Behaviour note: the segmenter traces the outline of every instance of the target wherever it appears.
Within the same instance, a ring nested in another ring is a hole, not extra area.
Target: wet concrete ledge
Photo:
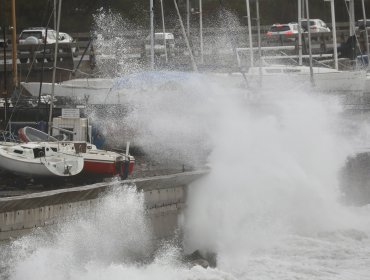
[[[54,190],[6,198],[0,198],[0,213],[37,208],[45,207],[45,206],[79,202],[98,198],[100,194],[113,187],[117,183],[113,181],[78,187]],[[140,178],[122,181],[126,184],[131,185],[135,185],[139,190],[143,190],[144,192],[163,189],[167,189],[178,186],[185,186],[189,184],[193,181],[205,175],[209,171],[205,170],[200,170],[196,171],[184,172],[175,174]]]
[[[100,183],[85,186],[54,190],[13,197],[0,198],[0,242],[5,242],[10,239],[19,237],[30,232],[36,228],[53,226],[54,225],[67,220],[72,216],[97,211],[99,203],[102,199],[101,195],[117,186],[117,180],[112,182]],[[155,239],[171,238],[173,234],[177,231],[179,224],[179,216],[186,205],[187,193],[187,188],[189,184],[207,174],[208,170],[199,170],[197,171],[185,172],[168,175],[157,176],[121,181],[126,184],[135,186],[144,192],[145,207],[153,232]]]

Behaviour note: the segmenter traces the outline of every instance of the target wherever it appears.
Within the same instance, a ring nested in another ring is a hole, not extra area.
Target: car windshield
[[[42,32],[38,31],[29,31],[25,32],[22,32],[20,38],[21,39],[25,39],[32,36],[32,37],[36,37],[38,39],[42,39]]]
[[[278,32],[289,31],[290,29],[291,28],[287,25],[277,25],[275,26],[271,26],[270,31],[273,32]]]

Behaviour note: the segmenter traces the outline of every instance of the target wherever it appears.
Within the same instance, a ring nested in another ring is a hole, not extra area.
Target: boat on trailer
[[[31,127],[25,127],[18,130],[18,134],[21,141],[26,142],[30,142],[37,141],[41,143],[47,142],[54,150],[73,155],[78,155],[82,157],[84,161],[83,174],[88,174],[94,176],[108,177],[119,176],[125,179],[133,172],[135,162],[135,158],[127,153],[121,153],[112,151],[97,149],[95,145],[84,141],[60,141],[52,136],[50,136],[46,133]]]
[[[125,180],[134,170],[135,158],[127,153],[123,153],[112,151],[97,149],[95,145],[85,142],[58,142],[59,150],[67,153],[74,154],[78,154],[82,156],[84,160],[84,165],[83,174],[87,174],[92,176],[103,177],[108,177],[119,176]]]
[[[8,171],[12,173],[30,177],[48,177],[52,176],[57,177],[65,177],[77,175],[83,171],[84,161],[81,156],[77,155],[68,154],[60,152],[54,147],[45,142],[41,143],[26,143],[7,146],[0,146],[0,168]]]

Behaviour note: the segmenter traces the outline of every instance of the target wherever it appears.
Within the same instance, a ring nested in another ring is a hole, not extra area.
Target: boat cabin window
[[[43,147],[41,148],[35,148],[33,149],[34,157],[34,158],[38,158],[46,156],[45,155],[45,148]]]
[[[57,152],[57,148],[51,148],[52,151]]]
[[[13,150],[14,153],[19,154],[23,154],[23,151],[21,150]]]

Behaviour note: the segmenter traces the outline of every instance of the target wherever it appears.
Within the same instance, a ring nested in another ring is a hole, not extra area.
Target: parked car
[[[278,23],[272,25],[267,33],[267,36],[275,37],[273,36],[279,35],[279,38],[281,38],[281,35],[287,36],[288,35],[298,34],[299,32],[299,25],[296,23],[292,23],[282,24]],[[287,39],[291,41],[295,41],[295,37],[287,37]]]
[[[330,28],[328,28],[325,22],[320,19],[310,19],[309,22],[310,30],[312,33],[323,32],[330,32]],[[308,32],[308,27],[307,29],[308,21],[307,19],[301,19],[301,25],[304,32]]]
[[[62,44],[69,43],[76,43],[76,41],[68,34],[63,32],[59,32],[60,41],[58,41]],[[79,48],[74,45],[71,48],[72,55],[75,57],[77,57],[79,53]]]
[[[47,32],[47,37],[46,34],[46,28],[42,27],[33,27],[26,29],[21,32],[19,38],[19,43],[20,45],[25,44],[44,44],[46,39],[46,44],[52,44],[56,42],[56,31],[52,29],[48,29]]]
[[[32,27],[24,30],[20,33],[19,38],[18,45],[32,45],[53,44],[56,42],[56,31],[52,29],[47,29],[43,27]],[[19,51],[20,61],[22,63],[26,63],[30,54],[30,50],[24,49],[23,48]],[[35,53],[43,53],[43,48],[40,47]],[[36,60],[40,62],[44,59],[39,57]],[[49,51],[51,50],[46,50]]]
[[[155,33],[154,36],[154,54],[160,56],[165,54],[165,49],[164,40],[165,40],[167,51],[168,56],[175,56],[175,44],[174,35],[171,33]],[[150,35],[148,35],[145,40],[145,52],[146,56],[150,56],[151,52],[151,48]]]

